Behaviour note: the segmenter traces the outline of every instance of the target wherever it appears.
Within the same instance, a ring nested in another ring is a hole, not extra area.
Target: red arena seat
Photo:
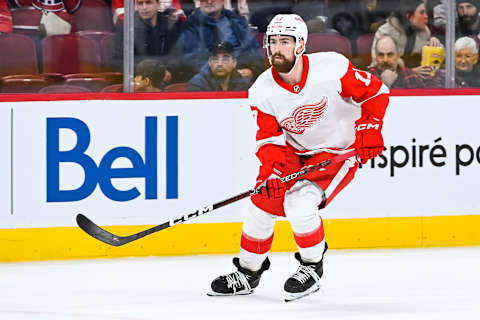
[[[92,30],[109,31],[113,31],[113,25],[111,13],[111,9],[104,0],[83,0],[81,6],[72,16],[72,31],[75,32],[81,30]]]
[[[14,8],[10,9],[11,15],[12,16],[13,30],[14,33],[19,33],[27,35],[38,35],[40,20],[41,20],[42,12],[41,10],[38,10],[32,7],[25,7],[20,8]]]
[[[108,92],[112,93],[117,92],[123,92],[123,84],[113,84],[115,85],[110,85],[104,88],[103,88],[102,92]]]
[[[357,54],[358,58],[360,58],[365,65],[366,66],[370,65],[371,61],[372,61],[371,50],[372,45],[374,38],[374,33],[369,33],[360,36],[356,39],[357,49]]]
[[[187,82],[182,82],[180,83],[174,83],[167,86],[163,89],[163,91],[168,92],[185,92],[187,88]]]
[[[110,69],[111,62],[112,56],[113,43],[115,35],[113,34],[109,34],[111,35],[107,35],[101,39],[100,43],[101,61],[101,65],[103,69],[108,70]]]
[[[43,94],[52,93],[82,93],[91,92],[90,90],[86,88],[81,86],[67,85],[51,85],[43,88],[39,90],[39,93]]]
[[[88,73],[93,73],[99,71],[99,58],[95,41],[90,39],[73,34],[69,34],[67,35],[54,35],[46,37],[42,41],[43,65],[43,72],[48,73],[59,73],[66,74],[87,72]]]
[[[38,65],[34,42],[27,36],[19,34],[9,33],[0,34],[0,77],[7,75],[22,74],[38,74]]]
[[[92,39],[100,45],[101,40],[105,37],[115,35],[113,34],[115,33],[106,31],[90,30],[81,30],[83,31],[79,31],[75,32],[75,34]]]
[[[37,93],[43,87],[47,86],[46,80],[41,77],[29,77],[15,76],[13,77],[6,77],[2,78],[0,85],[2,93]]]
[[[342,54],[349,58],[353,57],[352,56],[352,47],[349,39],[341,35],[333,33],[312,33],[308,35],[307,49],[309,53],[318,52],[334,51]]]
[[[98,77],[94,78],[70,78],[65,80],[65,85],[81,86],[86,88],[93,92],[100,92],[103,88],[107,86],[107,83],[104,78]]]

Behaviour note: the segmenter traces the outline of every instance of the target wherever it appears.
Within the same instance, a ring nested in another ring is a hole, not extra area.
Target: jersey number
[[[369,86],[371,82],[371,74],[367,72],[361,70],[355,69],[357,68],[352,68],[355,72],[355,78],[360,81],[364,83],[366,85],[364,86]],[[362,76],[362,75],[360,72],[364,73],[366,76],[367,77]]]

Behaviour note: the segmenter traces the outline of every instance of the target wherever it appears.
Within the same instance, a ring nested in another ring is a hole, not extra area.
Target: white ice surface
[[[279,320],[314,319],[391,320],[402,319],[429,320],[433,319],[458,320],[480,319],[480,247],[459,247],[453,248],[345,251],[331,250],[327,253],[322,291],[298,301],[287,303],[283,302],[283,283],[290,273],[295,271],[297,264],[291,253],[271,254],[272,267],[264,275],[256,292],[249,296],[227,297],[206,297],[210,281],[218,275],[232,271],[231,255],[180,257],[158,257],[45,262],[0,263],[0,319],[17,320],[114,319],[118,320],[163,319],[212,319],[272,319]]]

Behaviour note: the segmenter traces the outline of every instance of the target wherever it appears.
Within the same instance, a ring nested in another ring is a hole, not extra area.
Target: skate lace
[[[320,277],[315,271],[313,267],[309,266],[300,265],[297,270],[291,277],[297,280],[301,283],[304,284],[309,278],[313,278],[316,282],[320,281]]]
[[[228,288],[232,288],[234,292],[234,294],[237,290],[237,288],[240,289],[243,284],[244,289],[249,290],[251,289],[248,279],[246,275],[238,271],[231,274],[227,275],[226,274],[227,286]]]

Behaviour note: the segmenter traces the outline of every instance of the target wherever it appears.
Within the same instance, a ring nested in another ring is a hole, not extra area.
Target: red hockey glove
[[[257,181],[255,187],[263,186],[260,193],[264,200],[269,200],[281,198],[284,194],[286,190],[285,184],[281,182],[279,178],[283,175],[283,171],[284,165],[275,161],[271,166],[265,165],[260,166],[260,172],[257,178]]]
[[[363,165],[369,160],[379,155],[383,152],[384,146],[383,138],[381,132],[383,121],[372,116],[362,117],[355,122],[356,137],[355,143],[354,145],[358,152],[358,155]]]

